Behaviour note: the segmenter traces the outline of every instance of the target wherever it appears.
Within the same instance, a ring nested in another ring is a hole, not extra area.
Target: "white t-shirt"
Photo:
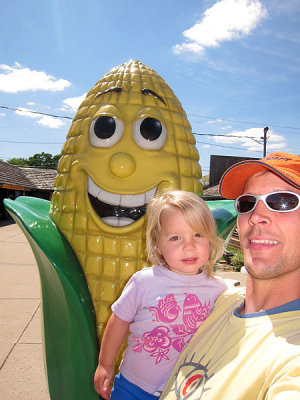
[[[154,393],[163,389],[180,354],[192,337],[197,329],[211,312],[217,298],[226,288],[225,283],[219,278],[208,277],[205,272],[197,275],[185,275],[176,273],[161,266],[156,266],[136,272],[131,278],[125,287],[120,297],[112,306],[113,313],[119,318],[125,321],[132,322],[129,328],[130,334],[120,367],[121,374],[128,380],[149,393]]]

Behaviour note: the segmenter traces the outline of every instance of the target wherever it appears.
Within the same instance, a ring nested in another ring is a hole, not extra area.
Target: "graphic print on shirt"
[[[150,307],[149,309],[152,313],[153,316],[155,316],[155,320],[158,321],[167,323],[172,322],[177,319],[180,309],[175,299],[173,294],[169,294],[169,295],[165,297],[165,298],[158,301],[158,306],[156,307]]]
[[[195,354],[193,354],[190,360],[185,359],[182,365],[179,367],[174,384],[174,386],[170,391],[175,392],[176,400],[185,400],[197,392],[197,399],[201,399],[203,392],[210,389],[204,387],[209,377],[208,374],[208,364],[206,365],[201,364],[202,360],[196,361],[195,358]]]
[[[170,324],[175,321],[180,315],[181,308],[177,303],[173,294],[169,294],[163,299],[159,300],[156,307],[153,306],[148,309],[154,317],[153,322],[160,322],[168,324],[168,326],[163,325],[157,326],[152,330],[144,333],[141,338],[134,338],[136,345],[131,349],[135,352],[140,352],[144,351],[148,352],[151,357],[155,358],[155,364],[159,363],[164,359],[169,360],[168,354],[171,347],[180,353],[188,343],[199,326],[208,316],[211,310],[210,302],[202,304],[198,297],[194,294],[185,294],[185,299],[183,304],[182,317],[183,324]]]

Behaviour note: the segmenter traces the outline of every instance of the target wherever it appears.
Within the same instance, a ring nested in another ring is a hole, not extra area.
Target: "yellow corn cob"
[[[87,280],[96,313],[99,339],[110,314],[110,306],[117,299],[130,276],[138,270],[148,265],[145,252],[145,216],[141,215],[137,220],[131,220],[131,215],[124,218],[99,216],[99,210],[106,210],[106,200],[110,203],[120,202],[128,207],[113,207],[107,213],[123,214],[123,209],[140,213],[138,206],[141,199],[145,202],[151,196],[167,188],[176,188],[199,193],[202,189],[200,182],[201,168],[198,162],[199,158],[191,128],[181,104],[171,89],[156,72],[140,62],[130,60],[107,73],[88,93],[75,116],[68,133],[59,164],[54,193],[51,202],[50,216],[69,242],[79,260]],[[149,138],[148,133],[152,128],[156,133]],[[97,196],[103,201],[99,207]]]

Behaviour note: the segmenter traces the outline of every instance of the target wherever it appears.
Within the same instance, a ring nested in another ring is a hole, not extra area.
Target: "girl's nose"
[[[189,249],[193,249],[195,247],[194,240],[192,239],[186,239],[184,242],[184,249],[189,250]]]

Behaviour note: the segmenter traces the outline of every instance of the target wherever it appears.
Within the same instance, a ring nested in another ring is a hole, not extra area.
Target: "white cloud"
[[[38,124],[46,127],[53,128],[59,128],[66,125],[65,124],[63,121],[60,120],[60,119],[49,116],[44,116],[36,122],[38,123]]]
[[[214,141],[219,144],[234,144],[239,145],[246,148],[250,151],[263,151],[263,144],[264,128],[250,128],[243,131],[233,131],[227,134],[230,136],[214,137]],[[271,129],[267,133],[267,150],[275,150],[285,148],[286,144],[284,136],[273,133]]]
[[[4,71],[0,75],[0,91],[8,93],[15,93],[27,91],[33,91],[40,90],[56,92],[57,91],[62,91],[72,85],[69,81],[62,79],[58,79],[53,76],[49,75],[42,71],[31,70],[28,68],[23,68],[19,63],[15,63],[13,67],[3,64],[0,65],[0,70]]]
[[[41,117],[40,116],[39,114],[32,113],[31,110],[29,110],[25,108],[21,107],[23,108],[20,108],[15,112],[17,115],[27,117],[36,119]]]
[[[222,119],[218,119],[220,118],[213,120],[209,120],[205,123],[210,124],[214,124],[218,122],[219,123],[223,122]]]
[[[43,126],[51,128],[58,128],[62,127],[66,125],[64,121],[60,120],[59,118],[55,118],[50,116],[46,116],[46,115],[41,117],[41,115],[37,113],[33,113],[29,110],[25,108],[20,108],[20,109],[16,111],[16,114],[20,116],[27,117],[35,119],[37,119],[36,123]]]
[[[230,125],[225,126],[221,127],[221,130],[226,131],[224,130],[232,129],[232,126]]]
[[[210,148],[211,146],[212,145],[206,144],[201,147],[203,148]]]
[[[176,44],[173,48],[174,54],[179,54],[185,52],[191,52],[198,55],[202,55],[207,47],[215,47],[219,46],[221,42],[234,40],[250,34],[256,27],[261,20],[267,15],[267,11],[259,0],[220,0],[204,12],[202,20],[198,22],[189,29],[183,32],[187,42],[180,44]]]
[[[84,93],[84,94],[78,97],[70,98],[63,100],[64,106],[62,109],[63,110],[67,110],[71,109],[73,111],[77,111],[77,110],[82,102],[85,98],[87,93]]]
[[[0,113],[1,118],[2,117],[6,117],[6,114],[4,113]]]
[[[204,47],[194,42],[195,43],[188,43],[176,44],[172,49],[175,54],[180,54],[184,52],[191,52],[195,54],[201,55],[204,54]],[[186,30],[184,33],[184,35],[186,31],[187,32]]]

